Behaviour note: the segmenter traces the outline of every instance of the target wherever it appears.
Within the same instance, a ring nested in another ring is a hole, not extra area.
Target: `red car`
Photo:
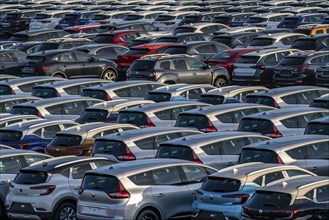
[[[148,43],[150,44],[145,44],[132,47],[129,51],[122,55],[119,55],[117,59],[117,69],[119,73],[120,77],[119,78],[123,80],[125,79],[125,75],[126,71],[135,60],[140,58],[145,55],[155,54],[162,53],[169,46],[171,46],[176,43]]]
[[[146,32],[148,31],[138,30],[119,30],[117,31],[103,33],[96,35],[93,41],[97,43],[106,43],[115,44],[123,46],[126,46],[133,40],[140,37],[146,37],[150,35]]]
[[[212,66],[218,66],[226,68],[228,70],[229,74],[232,74],[233,70],[233,67],[235,62],[240,56],[244,54],[253,51],[258,50],[260,49],[250,48],[237,48],[235,49],[227,50],[216,54],[204,61],[206,63]]]

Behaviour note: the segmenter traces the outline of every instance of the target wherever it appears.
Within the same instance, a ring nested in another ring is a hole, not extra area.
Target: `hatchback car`
[[[179,26],[178,27],[174,29],[173,34],[184,33],[199,33],[210,34],[214,34],[214,32],[218,31],[225,28],[230,28],[226,25],[217,23],[209,23],[203,22],[205,23],[196,23]]]
[[[212,215],[219,219],[229,219],[236,220],[241,219],[241,212],[244,204],[250,199],[257,189],[263,186],[267,186],[273,183],[286,181],[287,179],[292,178],[297,179],[312,178],[315,174],[296,166],[288,165],[253,163],[233,166],[222,170],[209,176],[203,185],[196,192],[196,198],[192,205],[193,209],[193,219],[200,219],[198,220],[211,219]]]
[[[217,169],[226,168],[224,167],[235,165],[243,147],[249,144],[271,139],[268,137],[252,133],[242,132],[213,132],[205,134],[207,133],[187,137],[179,138],[161,143],[156,154],[156,158],[173,158],[187,160],[208,165]]]
[[[34,115],[16,115],[4,113],[1,113],[0,116],[0,128],[3,128],[13,124],[20,123],[32,120],[40,120],[40,118]]]
[[[77,217],[84,220],[105,219],[111,218],[116,219],[135,219],[133,220],[152,219],[159,220],[174,217],[190,215],[191,211],[191,206],[194,199],[194,190],[200,187],[208,175],[217,171],[207,166],[180,160],[166,159],[150,159],[148,160],[140,160],[117,164],[112,165],[110,169],[106,167],[91,172],[87,172],[83,180],[80,190],[80,194],[77,206],[78,211]],[[92,199],[92,194],[97,200]]]
[[[110,44],[115,44],[123,46],[127,46],[132,40],[141,37],[146,37],[150,35],[146,33],[148,32],[143,30],[138,30],[133,29],[135,30],[118,30],[108,33],[102,33],[95,36],[93,40],[95,43]]]
[[[267,13],[250,16],[243,25],[246,26],[250,25],[255,26],[268,28],[269,29],[276,28],[280,22],[285,18],[283,17],[291,16],[294,14],[290,13],[277,13],[269,12],[271,13]]]
[[[327,34],[321,34],[313,36],[302,37],[297,39],[291,44],[291,48],[297,49],[305,51],[314,51],[327,50],[329,46],[329,33]]]
[[[71,49],[75,47],[89,45],[93,43],[91,40],[84,38],[70,38],[66,37],[68,38],[57,38],[51,39],[41,43],[36,49],[35,52],[41,52],[49,50],[64,49]]]
[[[234,48],[246,48],[249,44],[252,39],[258,36],[264,35],[264,33],[262,32],[239,32],[235,33],[225,33],[214,36],[211,40],[214,41],[222,43],[228,46],[233,49]],[[254,49],[256,50],[258,48],[251,48],[249,49]]]
[[[329,109],[329,94],[324,94],[326,95],[323,95],[314,99],[310,105],[310,107],[315,107]]]
[[[11,219],[54,219],[59,220],[63,219],[76,218],[76,204],[78,197],[78,190],[85,172],[89,170],[96,169],[113,163],[104,158],[88,157],[73,157],[61,157],[42,161],[20,170],[20,171],[12,183],[6,198],[6,204],[8,216]]]
[[[96,14],[101,11],[93,10],[89,11],[89,10],[87,11],[79,11],[70,13],[66,13],[63,18],[59,21],[57,26],[54,28],[59,29],[63,29],[71,26],[82,25],[88,24],[90,19]]]
[[[29,30],[38,29],[54,29],[58,24],[58,23],[65,15],[67,13],[74,12],[71,10],[57,10],[55,11],[50,11],[37,13],[31,20],[31,21],[29,25]]]
[[[307,13],[303,14],[299,14],[292,16],[285,17],[277,26],[277,28],[295,28],[301,25],[308,24],[320,24],[324,19],[324,18],[328,15],[324,13]]]
[[[27,54],[23,52],[18,50],[9,49],[7,50],[1,50],[0,55],[0,61],[1,65],[0,74],[10,74],[15,75],[15,73],[19,71],[19,68],[17,64],[18,63],[22,62],[27,56]]]
[[[315,84],[319,86],[329,86],[329,61],[328,63],[323,65],[316,70],[315,80]]]
[[[243,147],[239,159],[239,163],[260,162],[266,163],[270,163],[289,164],[298,166],[306,169],[311,171],[318,175],[328,176],[328,165],[327,160],[329,153],[329,143],[327,137],[323,135],[295,135],[297,136],[285,137],[271,140],[257,143],[253,144]]]
[[[32,96],[22,95],[1,95],[0,104],[0,113],[10,113],[13,106],[17,104],[34,100],[39,100],[40,98]]]
[[[248,48],[263,48],[267,49],[274,48],[289,48],[295,40],[302,37],[306,37],[306,35],[305,34],[295,33],[275,33],[273,34],[262,35],[252,39],[247,47]]]
[[[31,30],[27,31],[17,32],[11,35],[11,36],[9,39],[9,41],[21,42],[34,41],[44,41],[55,38],[60,38],[64,37],[67,33],[63,31],[59,30],[50,30],[47,29],[43,30]]]
[[[32,16],[33,10],[29,10],[27,11],[16,11],[8,12],[1,20],[0,29],[1,27],[0,35],[9,35],[16,32],[21,31],[27,30],[29,26],[30,21]]]
[[[305,129],[305,130],[304,134],[316,134],[325,135],[329,135],[329,116],[327,116],[325,117],[316,119],[309,122],[308,123]]]

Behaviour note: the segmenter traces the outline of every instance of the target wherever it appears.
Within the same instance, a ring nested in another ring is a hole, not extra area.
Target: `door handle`
[[[156,196],[159,198],[162,198],[166,196],[162,193],[160,193]]]

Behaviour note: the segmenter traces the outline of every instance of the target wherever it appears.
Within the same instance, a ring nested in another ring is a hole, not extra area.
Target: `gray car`
[[[0,114],[0,128],[6,127],[13,124],[18,123],[20,123],[32,120],[41,120],[40,118],[34,115],[22,115],[4,114]]]
[[[14,105],[30,101],[35,100],[39,100],[40,98],[27,95],[1,95],[0,104],[0,113],[10,113],[12,108]]]
[[[328,137],[329,133],[329,116],[327,116],[325,117],[316,119],[309,122],[308,123],[305,129],[305,133],[303,134],[312,134],[327,135]]]
[[[77,206],[77,215],[78,219],[89,220],[121,219],[138,220],[148,219],[157,220],[191,215],[192,208],[191,206],[194,199],[194,191],[202,185],[208,175],[217,171],[207,166],[180,160],[168,159],[149,159],[117,164],[92,171],[87,172],[81,185],[79,198]]]
[[[311,171],[318,175],[329,176],[329,166],[328,162],[329,154],[329,146],[328,137],[321,135],[299,135],[297,136],[285,137],[256,143],[254,144],[243,147],[240,155],[239,162],[240,163],[258,162],[271,163],[288,164],[295,165],[300,167]]]

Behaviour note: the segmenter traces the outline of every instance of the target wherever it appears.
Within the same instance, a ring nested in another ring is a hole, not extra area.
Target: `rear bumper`
[[[32,214],[22,213],[8,212],[7,215],[9,219],[26,220],[49,220],[53,219],[53,217],[52,213],[36,213]]]

